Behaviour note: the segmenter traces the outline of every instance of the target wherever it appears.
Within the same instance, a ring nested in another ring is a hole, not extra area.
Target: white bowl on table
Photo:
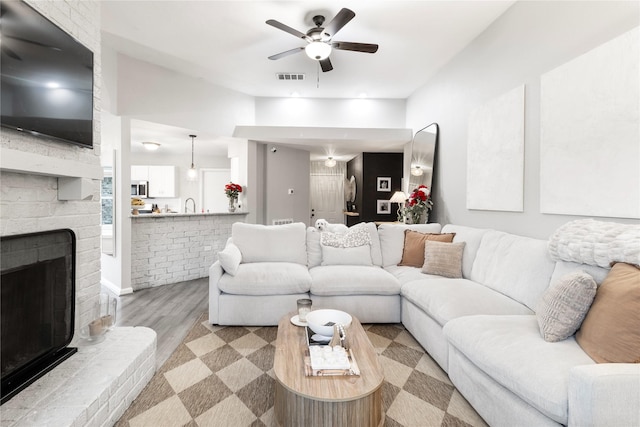
[[[352,321],[352,316],[343,311],[332,309],[320,309],[318,310],[313,310],[306,315],[307,326],[315,333],[329,337],[332,337],[334,328],[333,325],[327,326],[327,323],[332,322],[335,324],[341,324],[346,330]]]

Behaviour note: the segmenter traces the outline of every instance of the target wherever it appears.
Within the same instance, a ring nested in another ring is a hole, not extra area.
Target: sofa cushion
[[[401,295],[424,311],[442,326],[449,321],[458,317],[479,314],[514,314],[527,315],[534,314],[527,307],[508,297],[467,279],[451,279],[432,276],[427,278],[406,283],[401,286]]]
[[[457,225],[447,224],[442,229],[442,233],[455,233],[453,242],[465,241],[465,247],[463,252],[462,273],[464,278],[470,278],[473,264],[482,238],[489,229],[483,229]]]
[[[237,222],[232,225],[232,240],[242,252],[242,263],[263,262],[289,262],[307,265],[306,239],[306,226],[302,223],[296,223],[272,226]]]
[[[391,224],[383,223],[378,228],[378,233],[382,251],[382,266],[385,267],[398,265],[402,258],[404,243],[404,230],[409,229],[424,233],[439,233],[441,229],[441,225],[436,223],[426,224]]]
[[[309,268],[313,267],[318,266],[322,263],[322,248],[320,243],[321,233],[317,228],[313,227],[308,227],[306,231],[307,264]]]
[[[222,267],[226,272],[234,277],[242,260],[242,256],[240,250],[236,245],[232,243],[228,243],[224,249],[218,253],[218,259]]]
[[[548,255],[546,241],[510,234],[489,229],[483,236],[474,261],[470,278],[510,297],[526,305],[533,311],[549,283],[555,264]]]
[[[398,295],[400,292],[400,283],[394,276],[380,267],[372,266],[344,266],[335,265],[331,266],[323,266],[311,268],[309,271],[312,281],[310,290],[313,295],[329,296],[334,295]]]
[[[378,231],[375,223],[371,222],[364,223],[359,223],[351,227],[356,229],[359,228],[363,228],[369,233],[371,242],[371,247],[370,245],[372,263],[378,266],[382,266],[382,259],[381,246]]]
[[[218,283],[218,288],[223,292],[231,294],[244,295],[266,295],[289,294],[308,292],[311,286],[311,277],[306,266],[297,263],[275,262],[254,262],[240,264],[235,276],[227,274],[223,274]]]
[[[425,241],[424,263],[422,267],[422,272],[428,274],[441,276],[451,278],[462,278],[462,258],[465,242],[448,243],[437,241]]]
[[[403,232],[405,232],[403,252],[401,262],[397,265],[404,266],[409,266],[418,268],[422,268],[424,263],[424,257],[425,243],[427,240],[443,242],[452,242],[455,235],[455,233],[442,234],[436,233],[422,233],[408,229]]]
[[[592,359],[600,363],[640,363],[640,268],[634,265],[622,263],[616,263],[597,291],[592,305],[576,337],[579,344]]]
[[[605,268],[567,261],[556,261],[550,281],[550,283],[553,283],[570,273],[580,272],[584,272],[590,275],[598,285],[602,283],[609,271],[609,268]]]
[[[454,347],[462,353],[481,370],[498,383],[550,418],[562,424],[568,424],[568,381],[570,369],[575,366],[595,364],[592,360],[585,354],[572,337],[560,342],[550,343],[541,339],[536,316],[498,316],[479,315],[458,318],[444,325],[443,332],[449,341],[449,345]]]
[[[554,342],[563,340],[574,334],[578,330],[594,299],[597,285],[591,276],[583,272],[570,273],[559,280],[552,282],[551,286],[545,291],[536,309],[536,315],[542,337],[547,341]]]
[[[424,274],[421,269],[416,268],[412,267],[398,266],[389,266],[384,269],[398,279],[401,284],[407,283],[415,280],[419,280],[433,278],[441,278],[441,276],[432,275]]]

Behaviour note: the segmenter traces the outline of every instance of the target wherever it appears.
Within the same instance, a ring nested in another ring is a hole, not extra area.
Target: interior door
[[[228,211],[228,200],[224,191],[224,186],[230,182],[230,177],[231,173],[229,169],[202,169],[202,192],[203,208],[205,212],[214,212],[219,213]]]
[[[343,211],[345,205],[344,196],[344,176],[338,175],[311,175],[310,180],[310,191],[311,213],[310,224],[312,227],[317,219],[324,219],[330,223],[345,223]]]

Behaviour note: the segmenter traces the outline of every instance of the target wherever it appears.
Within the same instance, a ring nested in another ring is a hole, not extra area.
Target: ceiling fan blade
[[[326,27],[324,27],[323,36],[331,38],[352,19],[355,17],[355,13],[351,10],[346,8],[342,8],[338,13]]]
[[[292,49],[273,55],[268,57],[268,59],[273,60],[281,59],[282,58],[299,52],[305,48],[303,47],[299,47],[297,48]]]
[[[306,34],[292,28],[278,21],[271,19],[266,21],[266,24],[270,25],[281,30],[293,35],[296,37],[304,39],[308,41],[312,41],[311,40]]]
[[[359,43],[349,42],[332,42],[331,45],[334,48],[340,50],[356,51],[358,52],[373,53],[377,52],[379,46],[376,44]]]
[[[330,57],[328,57],[324,59],[319,61],[320,63],[321,68],[323,72],[327,72],[333,70],[333,67],[329,58]]]

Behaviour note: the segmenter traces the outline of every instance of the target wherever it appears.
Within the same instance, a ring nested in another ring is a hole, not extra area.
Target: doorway
[[[316,219],[325,219],[328,223],[339,224],[345,224],[345,219],[343,211],[345,207],[344,186],[344,182],[346,175],[346,163],[340,162],[334,167],[330,168],[324,165],[324,162],[311,162],[310,191],[310,202],[311,206],[310,221],[310,225],[314,226]]]
[[[204,212],[217,213],[228,212],[228,200],[224,191],[224,186],[231,181],[231,169],[202,169],[202,181],[201,191],[202,195],[201,199]]]

